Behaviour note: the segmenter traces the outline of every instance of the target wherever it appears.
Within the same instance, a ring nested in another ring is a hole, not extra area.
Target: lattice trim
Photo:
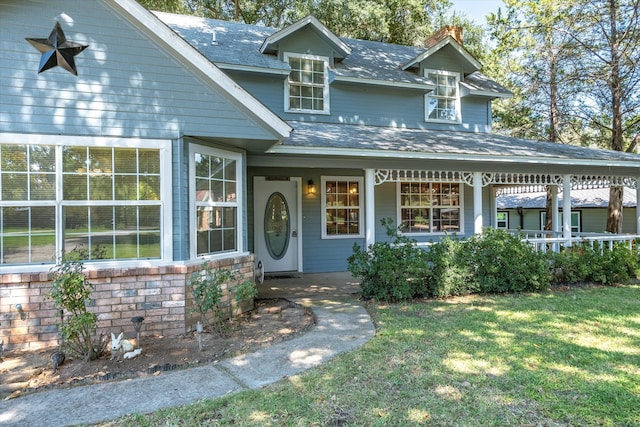
[[[388,182],[427,182],[464,183],[473,187],[475,173],[464,171],[403,170],[399,169],[376,169],[375,174],[375,186]],[[561,192],[563,183],[563,176],[551,174],[519,173],[496,172],[494,173],[482,173],[482,186],[485,187],[491,184],[510,186],[518,188],[524,187],[529,190],[524,192],[538,191],[544,191],[544,186],[556,184]],[[612,186],[627,187],[634,189],[638,189],[638,178],[634,177],[580,175],[582,176],[571,176],[571,189],[584,189],[603,188]],[[506,188],[496,190],[502,194],[514,194],[523,192],[516,190],[511,191]]]

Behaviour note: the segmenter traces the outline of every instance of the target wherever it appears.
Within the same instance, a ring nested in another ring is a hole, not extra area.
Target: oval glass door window
[[[264,219],[264,228],[266,247],[271,257],[276,260],[283,258],[286,253],[289,244],[290,228],[290,220],[289,209],[285,197],[279,192],[275,192],[269,198],[266,204]]]

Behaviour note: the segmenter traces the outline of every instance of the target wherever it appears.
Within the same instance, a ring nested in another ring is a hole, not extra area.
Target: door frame
[[[302,223],[303,225],[302,216],[302,177],[296,176],[287,177],[289,182],[295,182],[297,187],[296,196],[296,205],[295,207],[297,215],[296,223],[295,225],[297,229],[297,269],[293,271],[301,273],[303,272],[303,240]],[[258,225],[264,223],[263,218],[259,220],[254,216],[254,228],[253,232],[254,238],[254,254],[255,252],[256,239]],[[267,179],[270,175],[259,175],[254,175],[252,179],[255,183],[255,178],[262,178]],[[252,197],[255,213],[255,185],[254,183]],[[260,231],[263,232],[263,226],[260,226]]]

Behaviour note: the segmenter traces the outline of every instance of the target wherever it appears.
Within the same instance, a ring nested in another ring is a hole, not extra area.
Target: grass
[[[227,397],[160,411],[148,416],[132,416],[107,424],[113,426],[181,426],[204,425],[265,426],[411,426],[426,425],[449,426],[625,426],[640,425],[640,286],[571,288],[547,293],[460,297],[444,300],[430,300],[395,305],[371,304],[368,309],[378,328],[376,337],[356,351],[341,355],[324,365],[261,390],[251,390]]]

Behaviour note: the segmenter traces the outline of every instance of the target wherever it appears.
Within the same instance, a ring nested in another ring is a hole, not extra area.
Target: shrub
[[[637,277],[638,261],[626,245],[621,242],[616,243],[610,248],[599,243],[580,242],[570,247],[564,248],[561,252],[550,255],[555,276],[554,280],[559,283],[593,282],[607,284],[627,282],[633,277]]]
[[[238,279],[235,272],[227,269],[219,269],[214,271],[209,266],[192,275],[190,283],[193,299],[196,310],[201,316],[204,323],[218,334],[223,335],[227,334],[227,327],[226,322],[231,316],[232,307],[230,296],[232,292],[230,284]],[[254,282],[250,281],[245,281],[234,288],[235,296],[235,301],[238,303],[257,297],[257,288]],[[224,291],[221,285],[228,284],[228,297],[225,304],[223,302]]]
[[[62,348],[87,360],[94,360],[98,358],[106,351],[107,339],[103,334],[96,336],[97,316],[86,308],[90,302],[90,295],[94,286],[87,280],[83,272],[84,267],[81,261],[74,260],[66,260],[52,268],[52,288],[48,296],[53,302],[53,306],[60,315],[60,321],[59,325],[63,341]]]
[[[365,250],[355,243],[353,247],[353,253],[348,259],[348,269],[353,275],[361,280],[362,295],[380,300],[393,301],[399,301],[425,295],[427,290],[426,284],[431,273],[431,269],[427,262],[427,253],[417,246],[415,241],[399,234],[391,219],[384,219],[380,222],[386,229],[387,235],[393,240],[389,242],[377,242],[369,246],[368,250]]]
[[[437,297],[474,293],[535,291],[548,288],[551,282],[550,270],[544,254],[538,253],[518,236],[510,234],[503,230],[486,228],[481,236],[475,236],[465,240],[458,240],[447,237],[431,246],[429,258],[433,266],[433,275],[429,285],[430,293]]]

